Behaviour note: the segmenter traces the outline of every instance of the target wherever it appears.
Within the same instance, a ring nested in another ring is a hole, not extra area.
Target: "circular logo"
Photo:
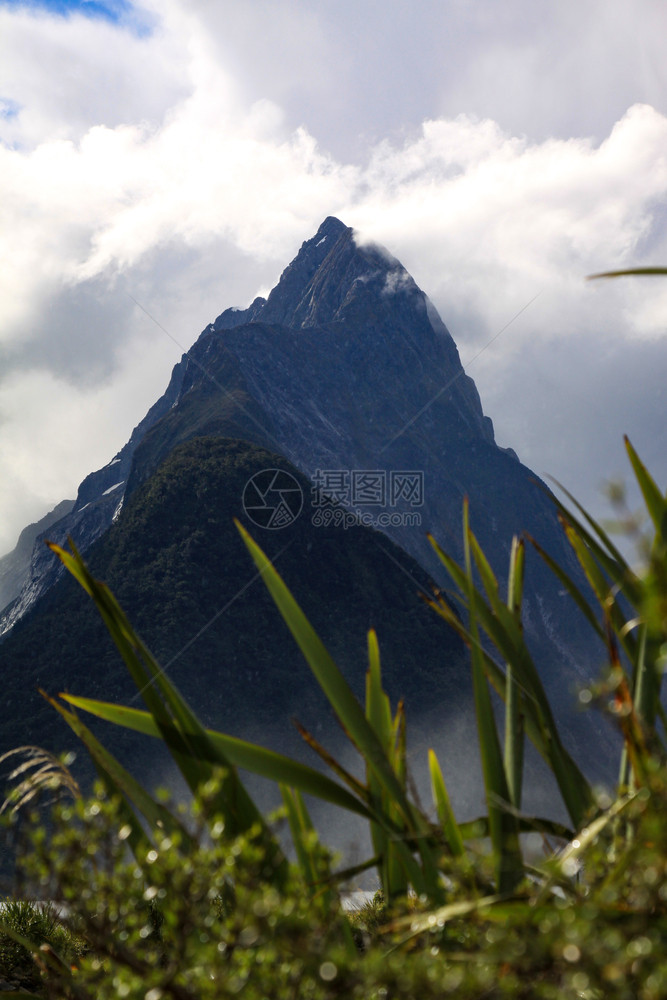
[[[265,469],[253,475],[245,485],[242,498],[243,507],[248,518],[257,526],[271,530],[281,529],[290,525],[298,518],[303,506],[303,491],[297,480],[288,472],[278,469]]]

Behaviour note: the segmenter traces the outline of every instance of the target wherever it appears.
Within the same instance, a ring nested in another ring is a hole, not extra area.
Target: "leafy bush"
[[[350,948],[344,915],[334,894],[314,890],[297,865],[290,865],[277,887],[260,827],[232,838],[227,835],[223,818],[210,811],[223,782],[216,776],[189,810],[174,810],[190,836],[157,836],[154,847],[133,857],[128,848],[130,828],[119,819],[121,803],[99,786],[94,797],[57,807],[49,836],[36,825],[22,867],[34,886],[66,904],[66,923],[84,937],[87,946],[73,973],[67,965],[50,966],[42,987],[46,997],[135,998],[273,997],[428,1000],[450,995],[460,998],[610,998],[616,1000],[659,1000],[667,989],[667,834],[664,822],[667,794],[664,772],[656,768],[644,789],[626,800],[606,825],[591,833],[587,842],[544,863],[539,880],[526,880],[510,897],[470,897],[470,869],[452,862],[447,877],[453,901],[434,911],[423,898],[397,899],[390,906],[379,896],[350,921],[357,928],[356,947]],[[325,850],[313,843],[314,877],[324,879],[331,863]]]
[[[346,949],[343,925],[334,897],[313,896],[295,867],[284,871],[278,891],[273,876],[274,859],[269,858],[261,826],[234,837],[226,833],[224,819],[211,811],[226,776],[217,774],[200,792],[190,811],[174,810],[187,833],[158,834],[149,849],[130,853],[131,827],[123,821],[119,798],[108,796],[101,784],[92,798],[56,807],[51,834],[37,829],[22,864],[24,877],[40,892],[64,903],[67,923],[84,935],[87,949],[74,972],[52,970],[46,985],[47,995],[99,998],[175,996],[182,999],[234,995],[243,990],[243,996],[324,996],[327,977],[320,975],[321,966]]]

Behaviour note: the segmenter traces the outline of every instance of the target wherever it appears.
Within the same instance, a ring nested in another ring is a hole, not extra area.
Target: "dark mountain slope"
[[[443,723],[470,702],[467,661],[460,643],[416,595],[429,582],[418,566],[382,535],[360,526],[349,530],[313,527],[305,513],[282,531],[263,530],[247,520],[240,500],[249,477],[266,468],[285,469],[297,477],[305,494],[310,484],[283,459],[248,443],[215,437],[195,439],[177,448],[143,487],[137,490],[110,531],[89,550],[88,561],[95,574],[109,584],[141,635],[206,724],[304,754],[289,719],[294,715],[329,741],[333,730],[325,702],[253,566],[231,518],[240,517],[272,559],[359,695],[363,694],[367,628],[374,626],[379,636],[386,682],[394,701],[404,695],[414,718],[437,703]],[[1,750],[31,741],[60,751],[77,744],[53,710],[34,693],[39,685],[54,693],[64,689],[89,696],[128,701],[136,692],[89,599],[72,579],[64,578],[14,628],[2,647],[6,711],[2,723]],[[155,775],[146,740],[110,730],[116,749],[146,774]]]
[[[443,441],[459,442],[461,447],[493,442],[491,422],[484,417],[474,383],[463,372],[453,340],[430,303],[398,261],[378,246],[358,244],[351,229],[329,217],[311,240],[306,241],[267,300],[256,299],[247,310],[228,309],[210,326],[176,367],[164,396],[153,405],[116,458],[82,482],[73,511],[50,531],[61,542],[70,534],[83,551],[110,526],[125,495],[151,474],[175,444],[194,435],[214,433],[251,440],[288,456],[306,475],[326,466],[372,468],[399,460],[430,475],[430,465],[440,462]],[[33,555],[30,577],[21,594],[0,620],[0,634],[8,630],[57,579],[60,569],[38,539]],[[388,451],[393,437],[407,428],[409,433]],[[418,423],[420,443],[418,452],[412,447]],[[424,531],[414,545],[424,544]]]

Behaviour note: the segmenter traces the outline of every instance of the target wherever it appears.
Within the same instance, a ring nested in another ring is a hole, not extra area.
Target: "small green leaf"
[[[587,280],[594,280],[604,278],[613,278],[625,276],[644,276],[667,275],[667,268],[661,267],[645,267],[641,268],[636,268],[611,271],[594,274],[587,276]]]

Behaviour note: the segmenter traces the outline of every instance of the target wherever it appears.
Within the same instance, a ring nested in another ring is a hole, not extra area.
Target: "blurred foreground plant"
[[[341,921],[335,898],[321,894],[313,896],[298,869],[286,865],[276,885],[273,851],[266,837],[266,824],[258,824],[236,835],[228,831],[223,815],[217,811],[218,797],[229,776],[216,768],[208,782],[200,787],[190,807],[173,808],[181,829],[155,829],[150,843],[129,852],[132,826],[123,820],[122,799],[99,784],[93,797],[55,807],[52,828],[48,834],[37,825],[21,865],[22,874],[35,893],[56,900],[63,907],[63,924],[80,935],[86,946],[74,969],[62,965],[44,978],[44,990],[48,997],[131,998],[194,1000],[226,996],[306,996],[320,977],[321,964],[348,952],[348,924]],[[315,881],[327,876],[328,856],[320,846],[313,846],[310,856]]]
[[[56,805],[49,834],[36,824],[22,868],[34,887],[65,904],[63,925],[82,944],[72,965],[33,948],[44,975],[33,980],[34,995],[61,1000],[115,1000],[120,997],[187,1000],[241,996],[249,1000],[307,998],[314,1000],[438,1000],[442,997],[535,1000],[577,997],[591,1000],[661,1000],[667,993],[667,829],[664,822],[667,799],[664,771],[657,771],[623,808],[630,836],[619,853],[614,824],[608,824],[584,845],[545,864],[539,879],[527,881],[510,897],[473,900],[463,894],[470,877],[465,865],[451,861],[446,878],[459,902],[435,910],[424,900],[403,898],[386,907],[382,899],[348,917],[357,946],[349,949],[336,896],[314,893],[299,867],[290,865],[279,888],[271,878],[266,842],[259,827],[234,837],[225,835],[223,819],[210,812],[223,776],[215,775],[189,808],[176,810],[190,837],[157,835],[154,846],[133,856],[127,849],[131,831],[118,817],[119,800],[100,785],[91,799]],[[312,844],[313,876],[325,880],[330,861],[325,850]]]

